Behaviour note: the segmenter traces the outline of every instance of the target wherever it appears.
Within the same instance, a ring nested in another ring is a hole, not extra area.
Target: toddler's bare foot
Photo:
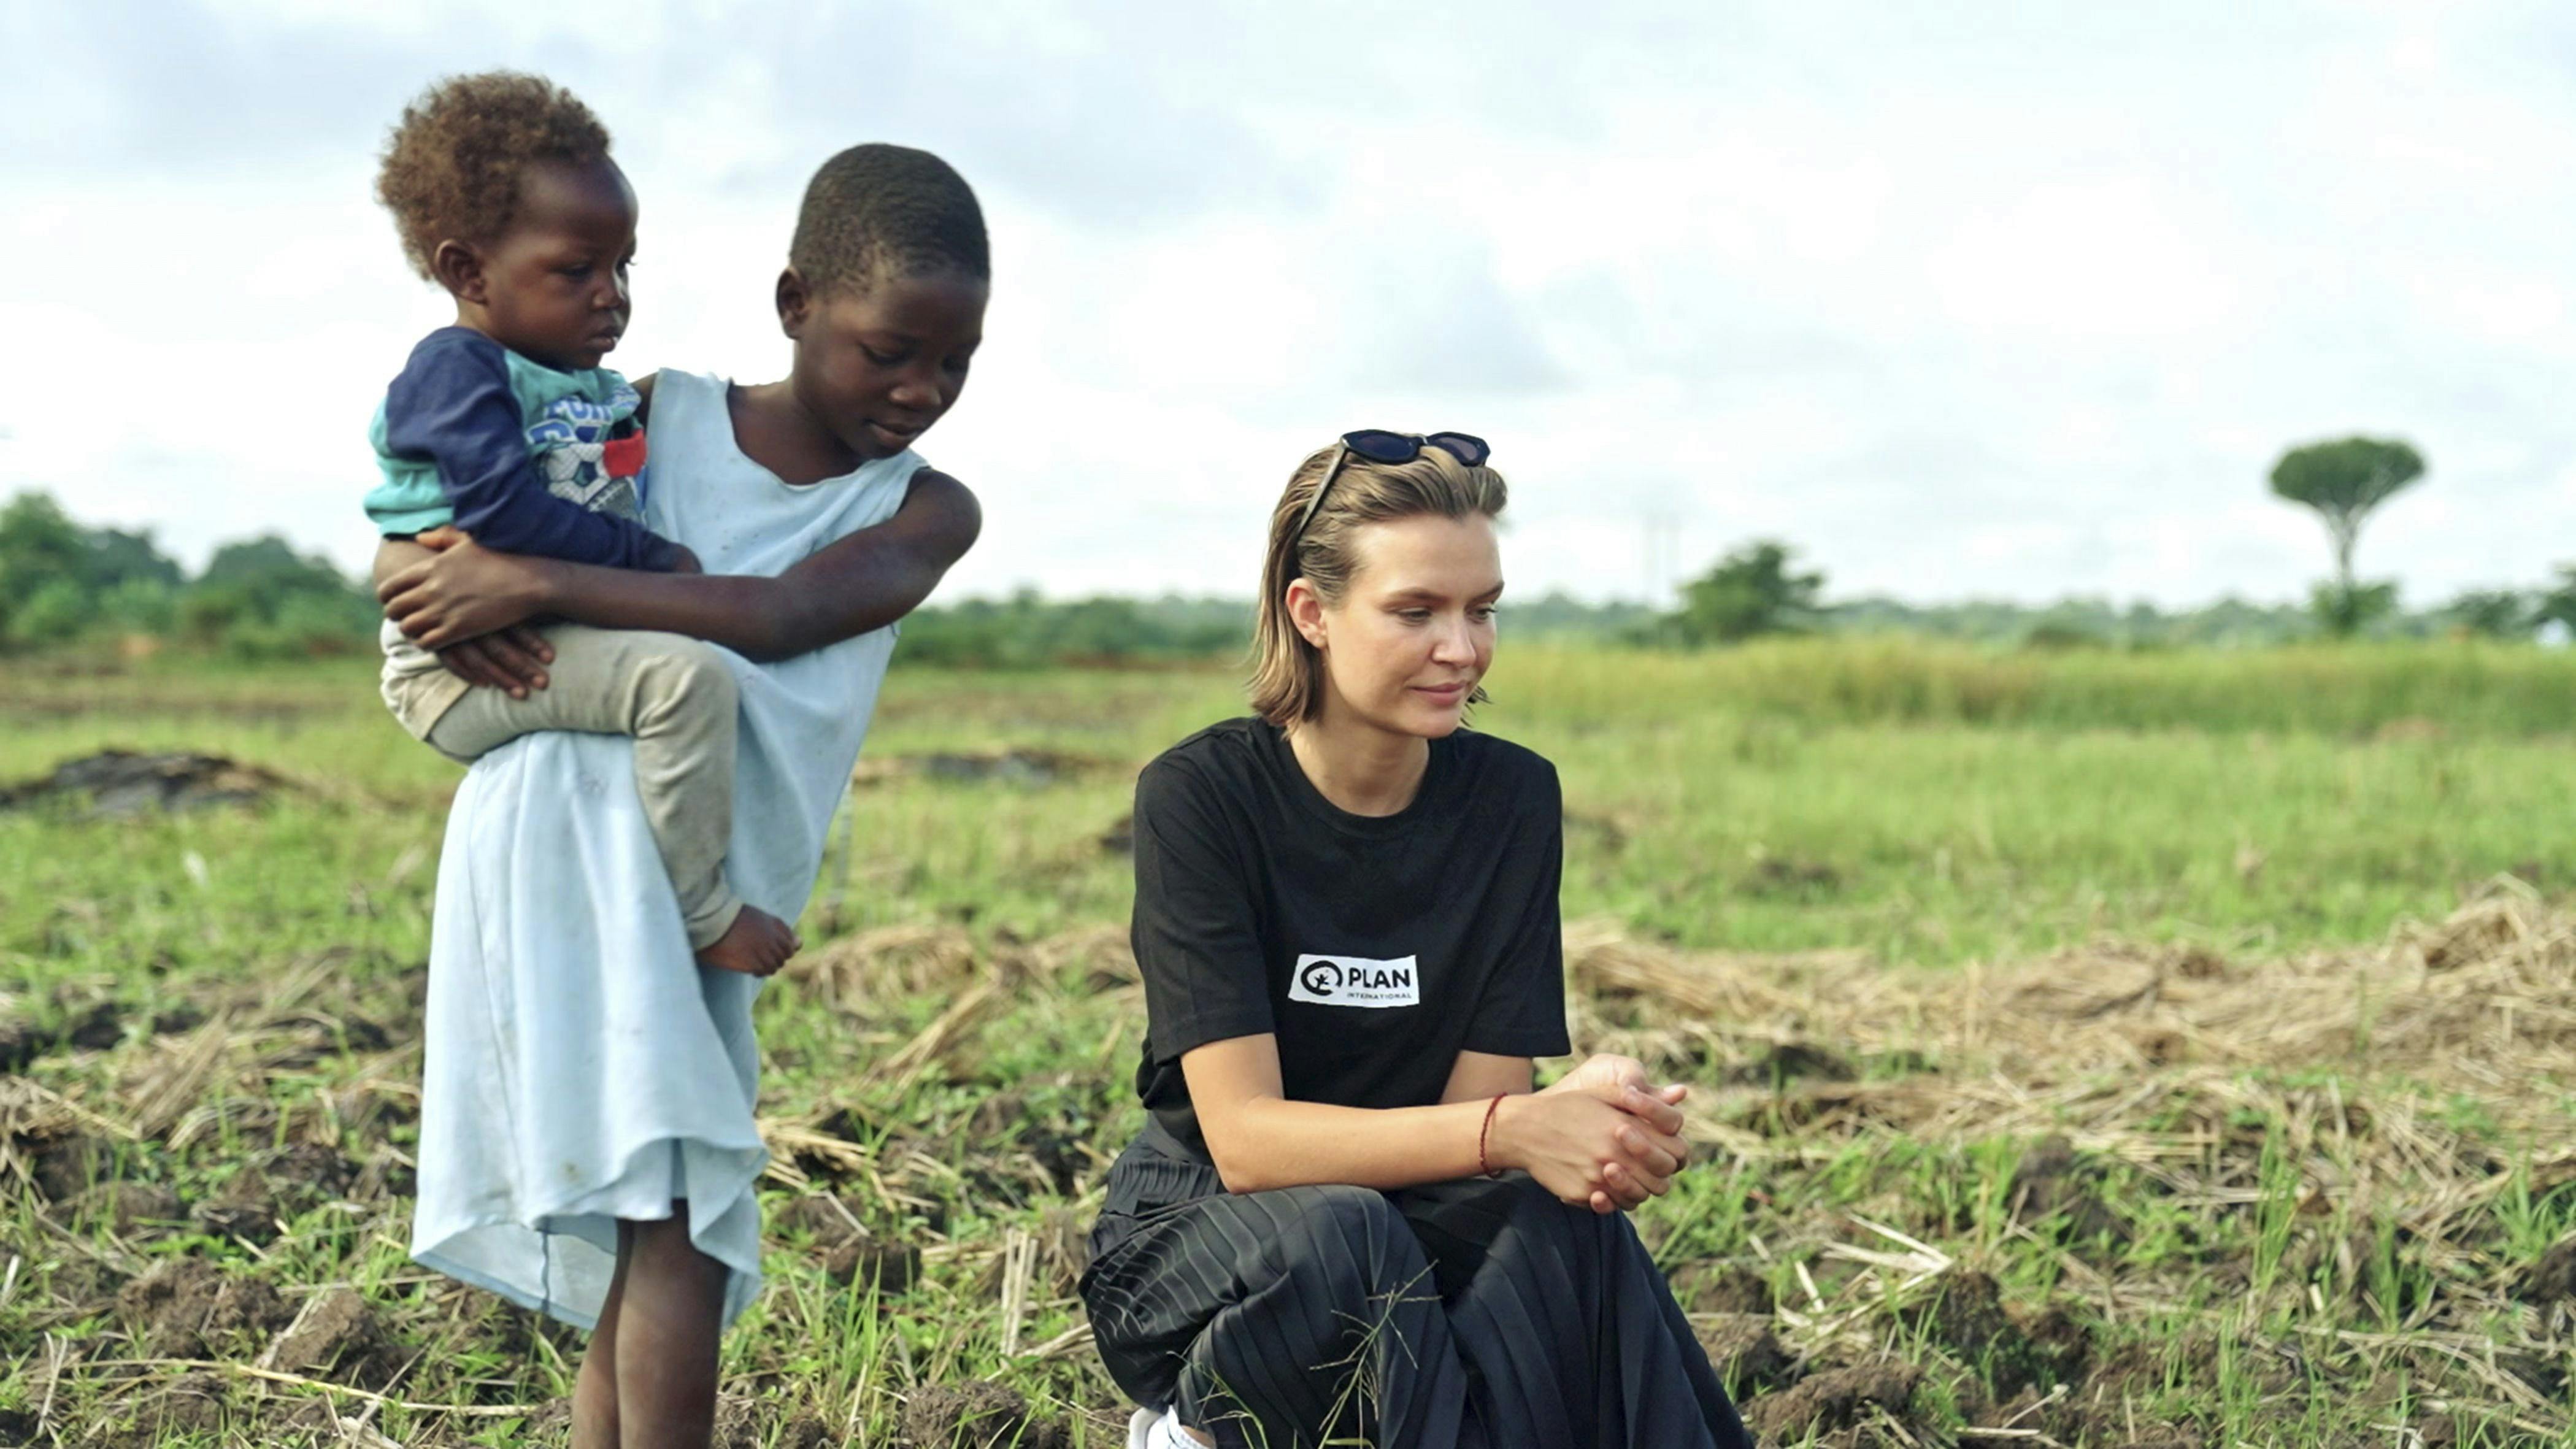
[[[741,909],[731,926],[715,941],[695,954],[700,965],[764,978],[773,974],[801,948],[801,941],[792,927],[770,914],[746,905]]]

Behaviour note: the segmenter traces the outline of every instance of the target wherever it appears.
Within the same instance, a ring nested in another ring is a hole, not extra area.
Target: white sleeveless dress
[[[594,1325],[612,1275],[616,1219],[663,1219],[685,1198],[694,1243],[730,1269],[725,1322],[745,1308],[760,1288],[756,1181],[767,1159],[755,1126],[757,1051],[750,1018],[756,979],[698,967],[635,790],[630,739],[549,731],[524,737],[479,759],[456,794],[441,858],[430,960],[413,1254],[422,1264],[587,1329]],[[745,900],[792,922],[807,900],[895,641],[888,628],[767,666],[731,658],[741,687],[742,723],[728,877]],[[647,523],[695,551],[709,573],[775,575],[845,535],[890,517],[923,459],[910,452],[810,486],[790,486],[742,454],[734,441],[723,379],[664,370],[652,399]]]

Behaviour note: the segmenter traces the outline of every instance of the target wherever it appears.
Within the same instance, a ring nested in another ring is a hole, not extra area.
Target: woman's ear
[[[1327,633],[1323,616],[1323,606],[1320,596],[1310,583],[1302,576],[1290,582],[1286,594],[1287,612],[1292,625],[1305,641],[1319,650],[1327,647]]]
[[[447,239],[438,244],[431,257],[431,271],[436,280],[458,300],[480,306],[488,301],[488,286],[484,275],[483,260],[475,248],[459,240]]]
[[[794,267],[790,266],[782,270],[775,287],[775,302],[783,333],[791,339],[799,339],[811,309],[812,297],[808,286]]]

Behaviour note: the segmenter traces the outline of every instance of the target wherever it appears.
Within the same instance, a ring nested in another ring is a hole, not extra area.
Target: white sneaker
[[[1199,1442],[1181,1429],[1176,1409],[1158,1412],[1140,1407],[1130,1417],[1128,1449],[1201,1449]]]

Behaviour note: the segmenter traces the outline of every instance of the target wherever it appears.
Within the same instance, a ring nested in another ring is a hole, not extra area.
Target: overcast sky
[[[0,3],[0,495],[46,487],[83,519],[146,526],[193,564],[218,541],[272,529],[355,567],[368,552],[366,418],[414,340],[453,313],[408,271],[370,189],[377,148],[403,102],[439,74],[504,65],[540,70],[578,91],[605,119],[643,204],[634,326],[613,361],[771,379],[788,361],[768,300],[805,176],[841,145],[888,139],[940,152],[979,189],[993,237],[995,296],[970,390],[921,449],[985,499],[987,531],[949,591],[1250,593],[1267,505],[1301,453],[1351,426],[1480,432],[1515,487],[1505,561],[1515,592],[1638,598],[1754,536],[1788,539],[1847,597],[2298,597],[2329,557],[2315,517],[2269,498],[2264,476],[2283,445],[2358,430],[2410,438],[2432,470],[2365,531],[2359,564],[2423,605],[2470,586],[2535,582],[2576,549],[2564,522],[2576,500],[2576,10],[2545,4],[1622,3],[549,5]]]

